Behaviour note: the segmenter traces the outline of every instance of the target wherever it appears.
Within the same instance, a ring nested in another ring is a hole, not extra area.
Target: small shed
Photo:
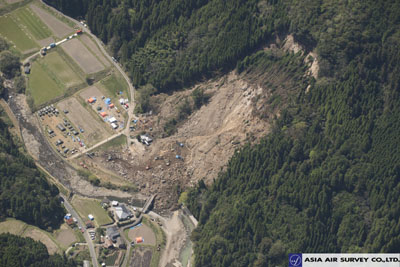
[[[116,123],[117,121],[115,117],[111,117],[109,120],[110,123]]]
[[[105,112],[101,112],[100,114],[103,118],[107,116],[107,113]]]
[[[108,105],[109,108],[113,108],[114,106],[114,104],[112,103]]]
[[[113,206],[115,207],[119,205],[119,202],[117,201],[112,201],[112,206]]]
[[[89,214],[88,217],[90,220],[94,220],[94,218],[92,214]]]
[[[30,74],[30,66],[28,65],[27,64],[24,68],[24,73],[26,74]]]
[[[113,129],[117,129],[118,127],[119,126],[115,123],[111,123],[111,125]]]
[[[136,239],[136,243],[143,243],[144,241],[143,237],[137,237]]]
[[[90,97],[88,100],[89,103],[93,103],[97,100],[94,98]]]

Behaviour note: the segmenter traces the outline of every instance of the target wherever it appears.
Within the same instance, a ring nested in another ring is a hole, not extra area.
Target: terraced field
[[[28,30],[33,36],[36,40],[41,40],[50,37],[52,34],[50,30],[48,28],[33,12],[29,7],[22,7],[24,8],[17,9],[13,14],[17,22]]]
[[[51,78],[48,73],[41,64],[35,63],[32,67],[31,73],[28,78],[28,93],[32,96],[35,106],[38,106],[47,102],[55,98],[60,96],[64,93],[64,89]]]
[[[23,53],[31,51],[33,49],[39,48],[39,45],[26,33],[18,25],[14,20],[11,15],[7,15],[0,17],[0,35],[7,39],[9,42],[13,43],[18,50]]]

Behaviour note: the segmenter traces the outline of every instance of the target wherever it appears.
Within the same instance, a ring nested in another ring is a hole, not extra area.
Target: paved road
[[[90,254],[92,261],[93,267],[98,267],[98,263],[94,247],[94,245],[89,235],[87,230],[85,230],[85,231],[83,234],[84,237],[88,246]],[[72,216],[76,218],[78,222],[78,226],[84,229],[86,225],[84,223],[80,217],[68,201],[66,197],[64,195],[60,194],[63,197],[64,201],[64,206],[69,213],[71,213]]]

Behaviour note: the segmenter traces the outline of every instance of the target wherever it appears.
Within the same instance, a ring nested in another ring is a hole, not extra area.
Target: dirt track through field
[[[88,74],[95,73],[104,69],[104,67],[90,51],[77,39],[73,39],[69,41],[62,44],[61,46],[66,52],[69,56],[73,58],[82,69]]]
[[[46,11],[34,4],[31,4],[30,7],[40,18],[52,31],[57,37],[61,38],[73,32],[72,28],[66,24],[62,22],[52,15]]]

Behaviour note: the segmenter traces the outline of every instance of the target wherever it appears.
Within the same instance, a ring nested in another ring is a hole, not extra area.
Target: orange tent
[[[99,114],[103,117],[106,117],[107,116],[106,112],[102,112]]]
[[[109,108],[113,108],[114,106],[114,104],[112,102],[109,106]]]
[[[136,243],[142,243],[144,241],[142,237],[137,237],[136,239]]]

